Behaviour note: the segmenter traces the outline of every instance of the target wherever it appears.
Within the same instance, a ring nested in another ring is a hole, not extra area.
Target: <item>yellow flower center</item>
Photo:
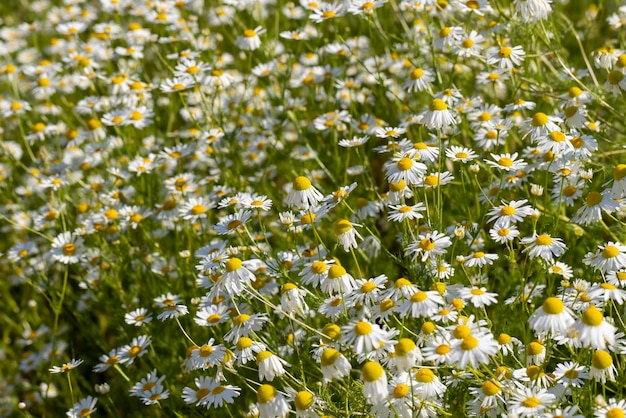
[[[626,177],[626,164],[618,164],[614,170],[614,180],[617,181],[621,180],[622,178]]]
[[[321,365],[325,367],[328,366],[332,365],[336,362],[335,361],[339,359],[341,355],[338,351],[332,348],[327,348],[329,349],[324,350],[321,356],[320,357],[320,361]]]
[[[424,73],[423,69],[419,68],[416,68],[411,72],[410,77],[413,81],[414,80],[420,79],[424,74]]]
[[[411,302],[414,303],[418,303],[422,302],[428,298],[428,296],[426,292],[422,291],[418,291],[411,296]]]
[[[512,167],[514,163],[512,159],[508,157],[502,157],[498,160],[498,164],[504,167]]]
[[[354,326],[354,330],[355,334],[359,336],[368,335],[372,332],[372,328],[371,324],[365,321],[360,321]]]
[[[412,159],[406,157],[402,157],[397,163],[397,168],[401,171],[406,171],[410,169],[413,165],[413,163]]]
[[[620,71],[615,70],[610,72],[608,76],[608,80],[611,85],[616,85],[620,83],[623,80],[624,76],[622,72]]]
[[[397,384],[392,393],[393,398],[402,398],[408,394],[410,390],[409,386],[405,384]]]
[[[307,190],[311,188],[311,184],[310,180],[306,177],[302,176],[298,176],[293,182],[293,188],[298,191],[302,191]]]
[[[448,107],[446,103],[441,99],[437,98],[432,100],[429,106],[429,110],[432,111],[444,111],[448,109]]]
[[[606,245],[601,254],[603,258],[613,258],[619,255],[620,252],[618,248],[612,245]]]
[[[603,350],[600,350],[593,354],[592,361],[592,366],[595,368],[600,370],[609,368],[613,363],[612,357],[608,352]]]
[[[588,207],[592,207],[598,205],[602,200],[602,196],[600,193],[596,192],[591,192],[587,195],[586,200],[586,204]]]
[[[523,406],[529,408],[535,408],[540,405],[541,401],[536,397],[532,396],[523,400],[522,403]]]
[[[469,39],[465,39],[462,43],[462,46],[465,48],[469,48],[473,47],[475,43],[473,39],[467,38]]]
[[[564,311],[565,308],[563,302],[559,299],[555,297],[548,297],[544,302],[542,306],[543,311],[548,314],[555,315],[559,314]]]
[[[582,322],[589,326],[597,326],[601,325],[604,319],[603,313],[596,308],[595,306],[591,305],[582,315]]]
[[[301,391],[296,394],[294,399],[294,403],[296,407],[296,410],[304,411],[309,409],[313,405],[314,401],[313,394],[307,391]]]
[[[72,256],[76,253],[77,249],[76,246],[72,243],[67,243],[63,245],[62,249],[62,253],[66,256]]]
[[[449,353],[451,349],[449,345],[447,344],[442,344],[438,346],[437,346],[435,350],[435,352],[439,355],[445,355]]]
[[[246,314],[240,314],[233,318],[233,325],[238,326],[239,326],[244,323],[250,319],[250,315]]]
[[[277,391],[274,387],[268,384],[264,384],[259,387],[257,394],[257,400],[259,404],[265,404],[269,402],[276,397]]]
[[[352,223],[349,220],[345,219],[341,219],[337,221],[336,221],[333,228],[336,235],[341,235],[346,233],[353,229]]]
[[[537,112],[533,117],[531,122],[532,126],[539,127],[543,126],[547,124],[549,120],[548,116],[544,113],[540,112]]]
[[[553,241],[551,237],[545,234],[540,234],[542,235],[537,236],[535,240],[536,245],[545,246],[551,245]]]
[[[437,175],[429,175],[424,178],[424,184],[425,184],[429,186],[437,186],[439,183],[439,176]]]
[[[414,342],[410,339],[406,338],[401,338],[395,346],[395,352],[397,356],[405,357],[410,351],[414,350],[416,346]]]
[[[346,269],[339,265],[332,265],[328,270],[328,278],[331,279],[337,279],[347,274]],[[324,270],[323,269],[322,274]],[[322,273],[317,273],[320,274]]]
[[[624,418],[625,415],[623,410],[619,407],[615,407],[610,409],[606,412],[606,418]]]
[[[243,264],[242,260],[238,259],[240,258],[233,257],[226,261],[225,266],[226,273],[227,272],[232,272],[240,268]]]
[[[435,378],[434,374],[431,369],[422,368],[417,371],[416,375],[416,379],[418,382],[425,383],[429,383],[433,382]]]
[[[431,239],[429,238],[425,238],[420,241],[419,246],[422,250],[429,251],[433,250],[436,246],[435,242]]]
[[[471,335],[471,330],[468,326],[464,325],[458,325],[455,329],[453,333],[454,337],[458,339],[462,339]]]
[[[243,36],[246,38],[252,38],[258,35],[256,33],[255,31],[251,29],[248,29],[244,31]]]
[[[382,366],[376,362],[370,361],[363,366],[362,371],[362,377],[365,382],[374,382],[381,378],[384,374],[384,370]]]
[[[471,350],[477,347],[479,343],[478,339],[470,335],[462,339],[461,346],[461,348],[466,351]]]
[[[190,210],[190,213],[195,216],[203,214],[207,211],[207,209],[204,205],[200,204],[194,204]]]
[[[501,58],[509,58],[513,52],[513,51],[511,48],[507,47],[502,47],[500,50],[499,54]]]
[[[493,396],[500,392],[500,385],[497,381],[493,380],[492,380],[485,382],[482,387],[482,391],[485,396]]]

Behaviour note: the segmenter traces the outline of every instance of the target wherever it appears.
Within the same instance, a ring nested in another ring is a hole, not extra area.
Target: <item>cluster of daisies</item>
[[[17,415],[77,417],[160,413],[168,415],[219,414],[265,418],[339,416],[414,417],[460,416],[559,417],[625,417],[626,401],[618,383],[624,378],[626,275],[626,165],[623,161],[621,108],[626,88],[626,50],[604,34],[622,27],[626,6],[586,9],[568,1],[518,0],[504,4],[482,0],[423,1],[349,0],[341,1],[201,0],[38,0],[3,14],[0,32],[0,179],[0,223],[6,238],[0,246],[4,301],[0,342],[0,417]]]

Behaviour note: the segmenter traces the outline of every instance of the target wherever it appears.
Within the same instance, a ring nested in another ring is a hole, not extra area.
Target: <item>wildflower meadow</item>
[[[0,417],[461,417],[622,418],[626,417],[626,67],[626,2],[576,0],[10,0],[0,2],[0,367]]]

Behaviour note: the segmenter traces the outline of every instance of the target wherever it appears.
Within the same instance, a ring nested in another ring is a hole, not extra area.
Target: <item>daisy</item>
[[[593,305],[590,305],[583,313],[581,317],[574,323],[573,327],[577,332],[576,341],[580,343],[584,347],[589,347],[598,349],[602,349],[615,344],[616,327],[607,321],[601,311]]]
[[[602,300],[607,303],[610,300],[614,301],[617,305],[622,305],[626,299],[626,291],[619,289],[613,284],[606,282],[604,283],[596,284],[588,291],[587,297],[592,300]]]
[[[612,358],[608,351],[602,350],[598,350],[593,355],[589,375],[592,380],[598,381],[604,384],[607,380],[614,381],[617,375],[617,371]]]
[[[71,232],[64,232],[54,238],[52,245],[51,256],[53,260],[58,261],[63,264],[75,264],[81,261],[83,253],[82,243],[83,245],[83,239]]]
[[[268,318],[259,314],[250,315],[242,313],[232,318],[232,327],[224,337],[224,340],[231,343],[241,338],[239,337],[247,337],[253,333],[261,330],[264,324],[270,320]]]
[[[125,314],[124,318],[126,323],[131,325],[140,326],[148,323],[152,321],[152,316],[148,312],[147,308],[139,308],[131,312]]]
[[[617,164],[613,172],[613,183],[611,189],[611,195],[615,198],[620,198],[626,196],[626,164]]]
[[[268,384],[261,384],[257,390],[257,406],[259,414],[259,418],[281,418],[286,417],[289,413],[289,405],[285,397],[282,393],[278,392],[276,388]]]
[[[250,219],[252,215],[251,211],[247,210],[243,210],[229,215],[219,221],[214,227],[215,232],[221,235],[233,235],[237,233],[245,230],[246,224]]]
[[[267,31],[259,25],[255,29],[246,29],[241,36],[236,39],[235,43],[240,49],[248,51],[252,51],[257,49],[260,47],[261,43],[259,36],[265,33]]]
[[[493,65],[497,64],[501,70],[510,70],[521,65],[525,57],[525,53],[522,46],[518,46],[510,47],[506,45],[499,47],[493,47],[488,50],[487,57],[487,64]]]
[[[118,354],[109,357],[108,362],[115,357],[119,357],[119,363],[125,364],[129,366],[133,363],[135,359],[140,357],[146,354],[148,346],[151,344],[151,336],[142,335],[138,337],[134,337],[130,344],[124,346],[120,348]]]
[[[400,306],[399,311],[403,314],[410,314],[412,318],[425,317],[429,317],[438,311],[440,306],[446,304],[440,294],[436,291],[420,291],[422,290],[416,292]]]
[[[408,185],[417,185],[421,183],[421,180],[427,169],[426,165],[418,161],[418,160],[401,155],[397,155],[385,164],[385,169],[387,181],[390,183],[396,183],[403,181]]]
[[[53,367],[49,369],[49,372],[54,374],[57,373],[64,373],[69,371],[77,367],[85,361],[81,359],[75,360],[77,359],[73,359],[68,363],[66,363],[61,366],[53,366]]]
[[[428,110],[422,113],[422,123],[429,129],[442,129],[456,124],[457,120],[450,110],[448,110],[448,106],[444,100],[436,98],[430,102]]]
[[[513,412],[518,416],[524,418],[528,417],[529,418],[540,416],[547,409],[551,407],[556,400],[556,396],[544,389],[530,388],[524,387],[520,387],[512,392],[509,408],[509,413]]]
[[[95,407],[98,399],[91,396],[87,396],[87,397],[80,400],[79,402],[75,403],[71,409],[67,411],[66,416],[70,418],[81,418],[88,417],[97,410]]]
[[[169,391],[164,388],[162,383],[165,379],[165,376],[158,377],[156,368],[153,371],[136,383],[133,386],[129,391],[131,396],[139,397],[145,405],[150,405],[157,404],[160,400],[169,398]]]
[[[347,11],[352,14],[357,15],[362,15],[365,17],[369,16],[373,14],[375,9],[382,7],[388,0],[350,0]]]
[[[290,207],[298,209],[307,209],[312,206],[314,206],[324,199],[324,196],[313,186],[308,178],[304,176],[299,176],[294,179],[291,189],[285,201],[286,204]]]
[[[463,57],[467,57],[478,56],[480,53],[482,48],[481,44],[484,43],[484,37],[477,32],[473,30],[469,34],[465,34],[457,40],[457,44],[455,48],[455,53],[459,56]]]
[[[347,325],[341,327],[341,343],[352,346],[355,353],[359,354],[368,354],[377,349],[383,344],[388,342],[387,333],[377,324],[369,322],[365,320],[359,321],[352,321]]]
[[[524,22],[537,22],[541,20],[546,20],[552,10],[550,5],[551,1],[549,0],[514,0],[515,12],[520,15]]]
[[[454,162],[459,162],[466,163],[475,159],[479,157],[475,152],[475,151],[469,148],[458,146],[453,145],[446,149],[446,156]]]
[[[471,288],[463,288],[459,295],[463,300],[467,301],[477,308],[481,308],[493,304],[497,304],[497,293],[487,292],[485,287],[480,288],[475,286]]]
[[[554,297],[549,297],[544,302],[541,307],[534,312],[528,320],[532,329],[539,334],[564,335],[571,327],[575,321],[572,311],[564,305],[561,299]]]
[[[560,238],[554,238],[547,234],[536,235],[536,231],[532,237],[526,237],[521,240],[522,244],[528,245],[524,250],[524,252],[528,252],[531,258],[540,257],[549,263],[553,262],[555,257],[561,256],[567,248]]]
[[[353,248],[357,248],[358,246],[356,239],[357,237],[362,240],[363,238],[356,230],[354,226],[358,224],[353,224],[347,219],[340,219],[335,222],[333,229],[337,237],[338,245],[343,247],[344,251],[348,252]]]
[[[557,124],[564,122],[560,118],[553,116],[549,116],[542,112],[538,112],[534,114],[532,118],[525,121],[521,128],[524,133],[524,137],[530,136],[531,141],[535,141],[540,137],[549,134],[550,132],[560,130],[559,125]]]
[[[393,205],[388,206],[391,210],[388,216],[388,220],[390,221],[402,223],[406,220],[413,220],[422,219],[423,215],[419,212],[425,211],[425,207],[423,203],[420,202],[412,206],[404,205],[399,206]]]
[[[179,215],[183,219],[188,220],[193,223],[199,220],[207,217],[207,213],[210,209],[214,207],[214,203],[207,198],[197,197],[192,197],[185,203],[179,208]]]
[[[312,21],[316,23],[320,23],[329,19],[336,17],[343,16],[344,12],[344,5],[339,3],[333,4],[323,2],[319,7],[312,10],[314,12],[309,17]]]
[[[570,362],[560,363],[556,366],[554,373],[555,377],[559,383],[566,387],[582,387],[585,381],[589,377],[585,367],[575,362],[568,361]]]
[[[291,366],[287,362],[269,351],[262,351],[257,354],[256,359],[260,381],[265,380],[272,381],[275,377],[279,377],[285,374],[284,366]]]
[[[615,398],[611,398],[605,403],[599,407],[594,411],[594,418],[613,418],[622,417],[626,416],[626,400],[616,400]]]
[[[430,69],[426,68],[418,68],[413,69],[410,73],[406,81],[402,84],[402,88],[406,90],[409,93],[417,92],[430,89],[431,83],[435,80],[434,73]]]
[[[528,165],[523,159],[517,159],[519,153],[515,153],[495,154],[492,153],[490,154],[494,161],[488,160],[485,161],[488,165],[501,170],[509,172],[521,170]]]
[[[240,395],[241,388],[231,385],[222,385],[219,380],[206,376],[196,377],[194,381],[197,389],[187,387],[183,388],[182,399],[188,404],[194,403],[198,406],[206,406],[207,408],[216,407],[220,407],[224,405],[233,403],[234,399]]]
[[[424,235],[420,233],[418,240],[408,245],[406,252],[406,256],[412,256],[413,261],[414,260],[421,255],[421,261],[424,262],[429,258],[433,259],[434,257],[442,255],[446,253],[446,248],[452,245],[450,238],[446,235],[437,231],[433,231]]]
[[[611,197],[610,189],[601,193],[597,192],[591,192],[586,196],[585,203],[576,213],[572,219],[574,221],[585,225],[602,220],[602,209],[608,213],[612,213],[620,207],[619,203]]]
[[[376,304],[380,298],[380,292],[385,289],[385,285],[388,279],[386,275],[383,274],[376,277],[368,279],[357,279],[351,292],[345,297],[352,305],[361,305],[367,308],[369,308]]]
[[[452,350],[451,359],[460,369],[464,369],[468,364],[472,367],[477,368],[481,364],[489,363],[489,357],[494,356],[498,351],[498,344],[490,333],[476,332],[457,339],[450,345]]]
[[[315,418],[319,416],[314,410],[319,402],[316,398],[311,392],[307,390],[303,390],[296,393],[293,397],[294,407],[295,405],[296,418]]]
[[[490,237],[495,241],[502,244],[512,241],[520,235],[519,231],[515,225],[510,225],[503,223],[496,222],[493,228],[489,230]]]
[[[416,395],[421,398],[427,400],[433,400],[438,398],[444,394],[447,388],[440,380],[438,376],[434,374],[432,370],[428,368],[421,368],[416,370],[414,369],[412,378],[416,383]]]
[[[626,268],[622,268],[617,271],[611,271],[607,273],[606,278],[607,282],[608,282],[616,286],[622,287],[626,287]]]
[[[612,241],[603,246],[598,246],[598,251],[595,253],[587,253],[582,261],[587,265],[589,265],[602,272],[606,273],[619,270],[626,267],[626,246],[618,242],[612,242]]]
[[[332,348],[326,348],[322,353],[320,357],[321,368],[323,376],[323,383],[327,383],[333,380],[338,380],[350,374],[351,367],[350,362],[338,351]]]
[[[363,392],[366,402],[373,405],[383,401],[387,398],[387,377],[384,369],[379,363],[372,361],[368,361],[363,367],[361,373],[361,377],[363,381]]]
[[[263,343],[254,341],[247,337],[242,336],[238,340],[234,348],[234,352],[236,356],[238,365],[245,364],[251,360],[256,359],[256,355],[261,352],[266,350],[266,347]]]
[[[475,266],[481,268],[487,265],[492,265],[494,260],[496,260],[500,257],[496,254],[491,254],[485,253],[481,251],[477,251],[464,258],[465,260],[464,265],[468,267],[473,267]]]

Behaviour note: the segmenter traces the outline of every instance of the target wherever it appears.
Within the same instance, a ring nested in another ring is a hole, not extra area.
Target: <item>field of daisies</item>
[[[0,294],[0,417],[419,417],[565,417],[624,418],[626,414],[626,91],[626,7],[618,1],[515,0],[17,0],[0,4]]]

